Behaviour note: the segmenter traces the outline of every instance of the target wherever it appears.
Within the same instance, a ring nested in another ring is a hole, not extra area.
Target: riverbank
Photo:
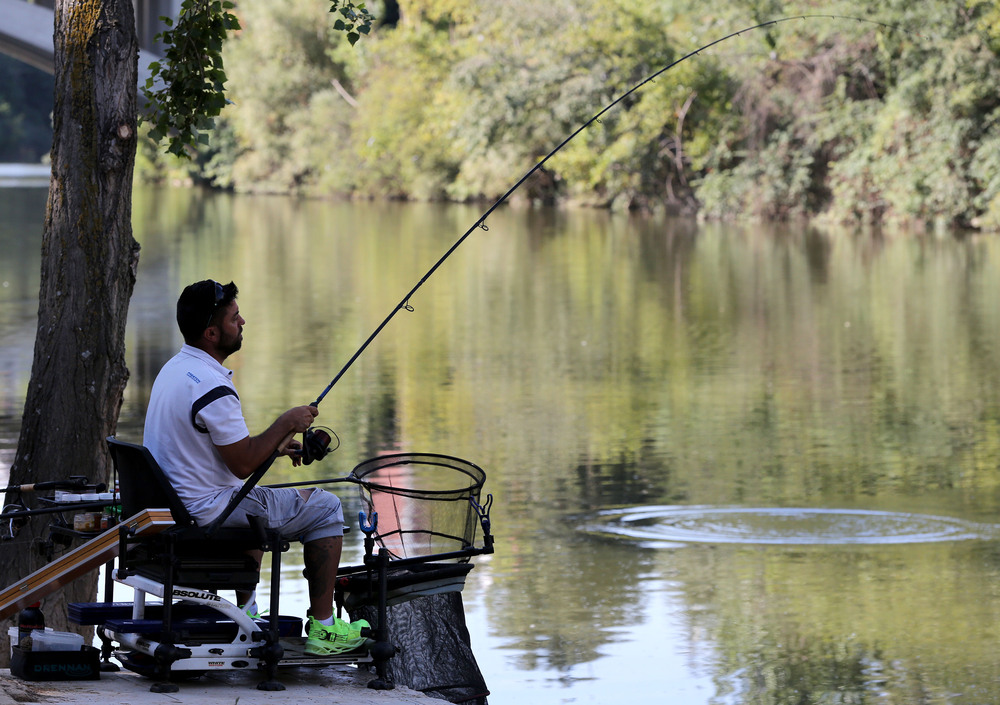
[[[327,705],[339,703],[354,705],[428,705],[442,701],[402,686],[388,691],[378,691],[366,687],[375,674],[345,666],[332,666],[321,668],[300,668],[279,670],[278,680],[286,686],[285,691],[263,691],[255,689],[262,675],[255,671],[224,671],[208,674],[196,680],[180,683],[179,693],[153,693],[148,690],[153,681],[127,671],[101,674],[101,679],[92,681],[28,682],[12,676],[8,668],[0,670],[0,705],[22,705],[26,703],[60,703],[64,705],[132,705],[140,702],[144,705],[175,705],[180,702],[192,705],[240,704],[245,705]]]

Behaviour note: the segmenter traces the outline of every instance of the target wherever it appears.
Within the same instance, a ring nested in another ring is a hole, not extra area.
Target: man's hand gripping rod
[[[211,536],[220,527],[252,489],[256,486],[277,458],[285,452],[296,434],[293,430],[285,437],[274,451],[250,476],[232,498],[218,518],[206,529],[206,536]],[[301,457],[304,464],[310,464],[315,460],[320,460],[330,452],[329,448],[332,438],[325,430],[313,427],[306,430],[303,434]],[[309,406],[318,407],[319,399]]]

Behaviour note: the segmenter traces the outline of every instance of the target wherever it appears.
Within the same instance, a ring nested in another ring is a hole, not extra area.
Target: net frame
[[[474,463],[451,455],[405,452],[381,455],[359,463],[346,479],[358,484],[360,499],[369,517],[376,513],[383,519],[376,524],[373,536],[380,547],[387,549],[395,560],[420,556],[431,558],[438,553],[428,549],[433,546],[450,545],[450,551],[474,548],[477,528],[480,524],[479,501],[486,478],[486,472]],[[444,482],[436,482],[433,488],[412,485],[405,481],[414,479],[414,468],[418,468],[423,480],[429,472],[437,473],[437,479],[444,478]],[[430,518],[429,525],[407,525],[406,518]],[[458,506],[436,511],[437,503],[465,503],[464,512]],[[448,525],[443,527],[437,519],[442,513],[450,515]],[[387,500],[392,514],[387,521],[385,516]],[[468,561],[468,556],[458,560]]]

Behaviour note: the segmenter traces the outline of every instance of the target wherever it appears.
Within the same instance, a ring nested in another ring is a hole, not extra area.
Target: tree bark
[[[131,224],[132,179],[135,154],[138,44],[131,0],[57,0],[55,10],[55,81],[52,170],[43,238],[38,322],[32,367],[16,454],[10,472],[11,485],[86,475],[94,482],[107,482],[111,465],[104,438],[115,430],[128,374],[125,362],[125,330],[128,307],[134,284],[139,246],[133,238]],[[45,558],[35,547],[45,537],[49,519],[41,516],[28,523],[15,540],[0,543],[0,585],[9,585],[45,564]],[[94,600],[96,575],[76,582],[42,601],[47,625],[66,628],[66,603]],[[0,623],[0,633],[5,639],[8,623]],[[5,663],[9,652],[3,648],[0,657]]]

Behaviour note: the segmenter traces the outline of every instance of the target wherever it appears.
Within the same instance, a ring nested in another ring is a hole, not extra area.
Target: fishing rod
[[[72,476],[66,480],[48,481],[10,486],[0,489],[0,493],[40,492],[50,490],[66,490],[87,491],[99,493],[104,492],[107,486],[102,483],[92,483],[84,476]]]
[[[535,173],[579,134],[596,122],[608,112],[644,86],[679,64],[718,44],[752,31],[796,20],[819,19],[829,19],[850,20],[873,25],[893,31],[908,31],[901,27],[871,19],[832,14],[805,14],[774,19],[740,29],[706,44],[654,72],[615,99],[574,131],[531,168],[481,215],[479,219],[443,254],[392,310],[351,357],[311,405],[316,407],[401,309],[410,312],[414,310],[409,301],[422,286],[476,229],[488,230],[485,220]]]
[[[719,44],[749,32],[797,20],[822,19],[855,21],[894,31],[908,31],[902,27],[866,18],[833,14],[804,14],[774,19],[745,27],[714,40],[688,53],[654,72],[612,101],[568,136],[532,167],[485,211],[465,233],[457,239],[404,296],[354,353],[310,406],[317,407],[374,340],[401,310],[414,311],[409,301],[423,285],[460,246],[478,229],[487,231],[486,219],[533,175],[580,133],[602,118],[607,113],[644,86],[683,62]],[[297,454],[307,464],[326,456],[331,438],[325,431],[309,428],[303,435],[302,449]],[[246,481],[238,494],[241,498],[247,494],[288,445],[294,434],[289,434],[272,454]],[[224,516],[215,521],[215,526],[221,525]]]

